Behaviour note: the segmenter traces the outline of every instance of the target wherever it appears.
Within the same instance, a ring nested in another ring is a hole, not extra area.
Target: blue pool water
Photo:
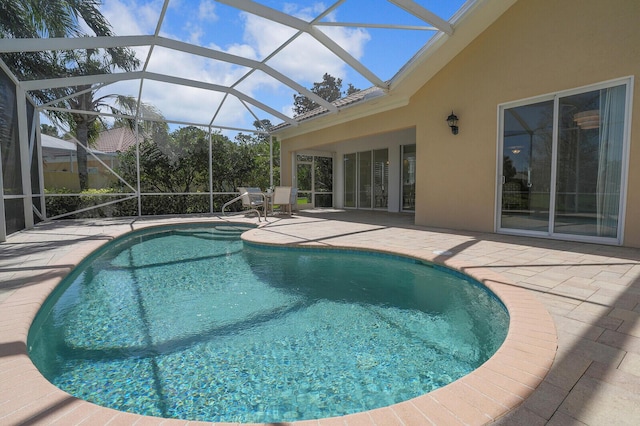
[[[342,415],[394,404],[424,394],[466,375],[487,360],[503,342],[508,328],[508,316],[502,304],[484,287],[458,273],[406,258],[351,251],[266,248],[241,242],[239,234],[249,228],[239,226],[187,225],[140,231],[112,242],[81,264],[51,295],[32,324],[28,341],[31,358],[46,378],[71,395],[114,409],[161,417],[223,422],[282,422]]]

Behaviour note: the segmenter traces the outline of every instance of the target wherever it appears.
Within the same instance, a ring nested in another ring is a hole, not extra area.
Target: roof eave
[[[326,113],[301,121],[298,126],[286,126],[272,132],[273,135],[283,139],[289,138],[305,134],[348,122],[408,105],[409,101],[409,97],[401,97],[387,94],[379,97],[361,101],[341,108],[337,113]]]
[[[455,32],[450,36],[441,32],[437,34],[406,64],[398,72],[390,81],[390,91],[402,93],[406,96],[412,96],[502,15],[507,10],[518,0],[470,0],[452,17],[451,22]]]

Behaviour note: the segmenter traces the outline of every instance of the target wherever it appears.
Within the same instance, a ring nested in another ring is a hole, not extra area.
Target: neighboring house
[[[89,187],[96,189],[108,187],[118,178],[112,172],[118,165],[118,153],[123,152],[135,145],[135,136],[129,128],[116,128],[103,131],[89,149],[88,159]],[[41,136],[44,179],[45,188],[49,190],[64,188],[79,191],[76,151],[78,143],[74,140],[65,140],[42,134]]]
[[[94,144],[95,149],[107,153],[113,153],[124,152],[133,146],[135,146],[136,140],[134,133],[129,127],[119,127],[106,130],[101,132]]]
[[[415,214],[415,224],[462,230],[505,233],[640,247],[640,108],[632,109],[632,104],[640,105],[640,92],[634,87],[640,71],[640,0],[508,0],[478,2],[454,24],[453,35],[436,37],[391,80],[387,92],[375,87],[348,97],[335,115],[321,108],[298,118],[299,126],[281,125],[274,132],[281,142],[281,181],[326,199],[327,191],[318,190],[316,182],[299,182],[300,170],[319,161],[333,162],[333,181],[328,192],[336,208],[370,209]],[[446,120],[453,112],[458,118],[459,133],[454,135]]]

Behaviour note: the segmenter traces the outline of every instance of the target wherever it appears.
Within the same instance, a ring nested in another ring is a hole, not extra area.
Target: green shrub
[[[83,191],[80,195],[58,196],[53,196],[49,194],[70,194],[75,192],[66,188],[61,188],[53,190],[45,190],[45,197],[47,212],[47,217],[52,217],[78,210],[88,208],[119,199],[124,198],[123,196],[111,195],[118,192],[112,189],[91,189]],[[63,218],[101,218],[110,217],[133,216],[137,215],[137,200],[132,199],[96,208],[66,216]]]

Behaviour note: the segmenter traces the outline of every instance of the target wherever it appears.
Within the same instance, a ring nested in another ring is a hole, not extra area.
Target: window
[[[511,231],[558,236],[567,239],[579,239],[621,243],[621,216],[626,177],[626,160],[629,84],[629,80],[549,96],[535,101],[501,107],[501,147],[502,155],[500,171],[501,183],[498,230]]]

